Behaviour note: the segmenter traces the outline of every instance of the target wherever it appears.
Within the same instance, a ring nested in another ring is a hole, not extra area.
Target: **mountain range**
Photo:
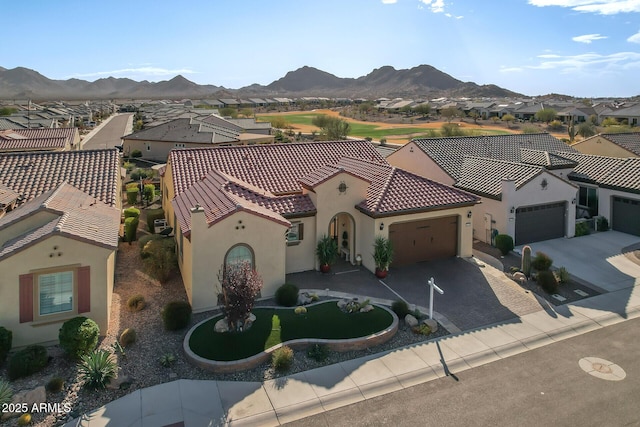
[[[167,81],[151,82],[144,80],[139,82],[126,78],[102,78],[92,82],[78,79],[58,80],[49,79],[36,71],[22,67],[10,69],[0,67],[0,99],[27,99],[40,100],[65,99],[171,99],[194,98],[198,99],[239,97],[298,97],[307,96],[361,98],[398,97],[481,97],[501,98],[525,96],[494,85],[478,85],[472,82],[463,82],[429,65],[422,65],[407,69],[397,70],[389,65],[374,70],[365,76],[354,78],[342,78],[315,68],[306,66],[290,72],[283,77],[266,86],[255,84],[238,89],[228,89],[221,86],[196,84],[179,75]]]

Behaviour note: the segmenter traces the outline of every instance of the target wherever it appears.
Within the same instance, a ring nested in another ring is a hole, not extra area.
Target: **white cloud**
[[[520,72],[524,71],[524,68],[520,67],[502,67],[498,70],[501,72],[507,73],[514,72]]]
[[[393,4],[397,3],[397,0],[382,0],[382,3],[385,4]]]
[[[640,30],[639,32],[633,35],[628,38],[627,39],[628,42],[635,43],[639,43],[640,45]]]
[[[421,0],[419,1],[427,6],[428,6],[433,13],[440,13],[444,12],[444,0]]]
[[[525,66],[524,68],[533,69],[544,69],[549,70],[553,69],[557,70],[561,73],[567,73],[583,71],[588,71],[591,73],[600,73],[614,71],[621,69],[635,68],[640,60],[640,52],[620,52],[607,55],[592,52],[584,54],[563,56],[557,55],[539,55],[538,58],[542,60],[536,65]]]
[[[195,71],[188,69],[166,69],[162,68],[145,66],[146,67],[131,68],[127,68],[109,71],[102,71],[90,73],[79,74],[75,74],[71,77],[82,78],[91,78],[93,77],[98,78],[108,76],[120,76],[124,75],[128,76],[135,75],[140,75],[157,77],[166,76],[172,76],[180,74],[196,74]]]
[[[640,0],[528,0],[529,4],[540,7],[553,6],[569,8],[575,11],[589,13],[594,13],[604,15],[612,15],[620,13],[627,13],[640,12]]]
[[[572,38],[573,41],[581,43],[590,44],[592,41],[597,40],[604,39],[608,38],[599,34],[587,34],[585,35],[577,36]]]

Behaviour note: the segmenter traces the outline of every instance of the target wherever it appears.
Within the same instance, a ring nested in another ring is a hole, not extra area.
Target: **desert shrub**
[[[291,307],[297,304],[298,300],[299,293],[299,289],[296,285],[285,283],[276,290],[275,297],[276,304],[287,307]]]
[[[145,269],[150,276],[162,283],[166,283],[170,278],[172,273],[177,267],[177,257],[175,251],[175,239],[163,238],[161,239],[153,239],[147,242],[143,250],[144,254],[143,259]]]
[[[605,231],[609,230],[609,224],[607,218],[601,216],[597,218],[597,230],[600,231]]]
[[[590,230],[587,223],[585,222],[576,222],[575,227],[575,237],[578,237],[590,234]]]
[[[124,226],[125,241],[130,243],[136,240],[137,229],[139,222],[138,218],[134,217],[129,217],[125,219]]]
[[[96,322],[91,319],[82,316],[78,316],[67,321],[63,324],[59,331],[59,339],[60,345],[71,358],[78,359],[94,350],[97,345],[100,331]]]
[[[553,261],[549,256],[542,252],[537,251],[532,260],[531,264],[534,269],[538,271],[545,271],[549,270],[553,262]]]
[[[562,129],[563,125],[561,121],[557,120],[551,120],[553,121],[549,122],[548,127],[553,130],[557,130]]]
[[[130,157],[134,158],[138,158],[142,157],[142,153],[141,150],[133,150],[130,155]]]
[[[148,231],[152,233],[155,233],[154,222],[156,219],[164,219],[165,215],[163,210],[164,209],[161,208],[157,209],[150,209],[146,211],[147,223]]]
[[[537,279],[538,284],[543,290],[549,294],[553,294],[557,293],[558,289],[558,284],[556,280],[555,276],[552,271],[547,270],[543,270],[538,272]]]
[[[12,347],[12,332],[4,327],[0,327],[0,367],[4,363],[6,359],[8,354]]]
[[[96,389],[104,389],[110,380],[116,377],[117,371],[117,364],[113,354],[105,350],[99,350],[92,353],[84,355],[78,365],[78,369],[79,377],[85,387]]]
[[[143,192],[144,198],[145,199],[147,203],[151,203],[155,197],[155,186],[152,184],[145,184],[143,188]]]
[[[555,272],[556,278],[559,283],[563,284],[569,282],[570,278],[570,277],[569,273],[565,267],[559,267]]]
[[[507,255],[514,248],[514,244],[513,239],[511,236],[504,234],[498,234],[495,238],[495,245],[500,251],[502,255]]]
[[[17,425],[20,426],[27,426],[31,424],[32,420],[32,415],[29,413],[24,413],[18,418],[17,423]]]
[[[145,308],[146,304],[145,300],[143,295],[137,294],[138,295],[134,295],[127,300],[127,306],[129,310],[133,312],[140,311]]]
[[[176,358],[175,357],[172,353],[167,353],[162,355],[159,359],[160,364],[164,367],[168,367],[172,366],[175,362]]]
[[[299,315],[307,313],[307,311],[306,307],[302,306],[298,306],[300,307],[296,307],[294,311],[295,313],[295,314]]]
[[[127,199],[127,203],[130,205],[134,205],[137,203],[139,190],[138,189],[137,184],[135,187],[131,186],[132,187],[127,187],[126,191]]]
[[[121,346],[125,348],[136,342],[137,336],[137,335],[135,330],[131,328],[126,328],[122,333],[119,338],[119,342]]]
[[[431,334],[431,328],[426,324],[421,324],[412,328],[413,332],[420,335],[427,335]]]
[[[148,243],[153,240],[157,240],[164,239],[164,237],[160,235],[156,234],[147,234],[138,239],[138,244],[140,251],[140,255],[143,260],[149,256],[150,256],[150,251],[151,245],[147,246]],[[172,240],[171,238],[167,240]]]
[[[165,305],[161,313],[165,330],[174,331],[182,329],[188,326],[191,319],[192,309],[190,304],[185,301],[171,301]]]
[[[12,389],[10,385],[7,381],[0,379],[0,407],[1,409],[2,405],[10,403],[12,401],[13,393]]]
[[[411,314],[407,303],[403,300],[397,300],[392,303],[391,308],[393,312],[397,315],[399,319],[403,319],[405,318],[407,314]]]
[[[315,360],[319,362],[325,361],[329,355],[329,350],[327,346],[323,344],[317,344],[317,343],[310,346],[307,350],[307,357]]]
[[[275,370],[280,371],[284,371],[290,368],[293,362],[293,351],[289,346],[284,346],[272,352],[272,366]]]
[[[134,207],[130,207],[123,210],[125,219],[128,218],[132,217],[135,218],[139,218],[140,214],[140,210]]]
[[[57,393],[63,390],[64,386],[64,379],[60,377],[53,377],[46,383],[45,388],[47,392],[52,393]]]
[[[42,345],[30,345],[12,355],[9,362],[8,371],[9,379],[12,381],[19,378],[26,377],[42,370],[48,364],[48,357],[47,350]]]

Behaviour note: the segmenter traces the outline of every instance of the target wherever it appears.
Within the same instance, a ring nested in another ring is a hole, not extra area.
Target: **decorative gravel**
[[[327,360],[318,362],[306,356],[306,351],[294,350],[294,362],[292,368],[283,373],[274,371],[267,362],[254,369],[236,373],[216,374],[205,371],[188,363],[182,352],[182,343],[188,329],[200,321],[216,315],[218,310],[193,315],[190,327],[177,333],[164,331],[160,312],[163,306],[172,300],[188,300],[180,276],[176,272],[167,284],[162,285],[148,276],[143,270],[137,244],[129,245],[125,243],[120,245],[117,256],[116,281],[112,303],[112,312],[109,330],[98,346],[116,353],[122,374],[131,377],[131,384],[124,389],[112,390],[88,390],[83,388],[76,377],[76,365],[65,357],[58,345],[47,348],[52,359],[43,372],[12,382],[13,391],[30,390],[45,383],[52,377],[59,376],[65,380],[65,388],[61,393],[47,395],[47,402],[71,404],[72,410],[71,414],[34,414],[34,426],[54,426],[61,425],[82,414],[139,389],[178,379],[245,381],[259,382],[400,347],[433,339],[450,334],[441,326],[436,333],[426,336],[414,334],[401,319],[398,333],[388,342],[370,349],[340,353],[331,351]],[[125,328],[134,328],[137,333],[137,341],[121,353],[114,349],[114,343]],[[127,299],[136,294],[144,295],[146,307],[138,312],[130,312],[126,305]],[[170,368],[164,367],[159,363],[159,358],[166,353],[174,354],[176,361]],[[0,426],[15,425],[15,419],[0,422]],[[256,305],[275,305],[272,300],[258,301]],[[6,364],[0,372],[0,377],[7,379]]]

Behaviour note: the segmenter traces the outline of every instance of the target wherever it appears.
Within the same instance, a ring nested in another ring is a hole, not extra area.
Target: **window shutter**
[[[299,240],[303,240],[304,234],[303,229],[304,231],[304,225],[303,223],[299,223],[298,226],[298,233],[299,237],[298,238]]]
[[[19,275],[19,311],[20,309],[19,317],[20,323],[32,322],[33,320],[34,299],[33,292],[33,274]]]
[[[77,272],[78,276],[77,280],[78,288],[78,292],[77,296],[78,300],[78,314],[88,312],[91,310],[90,303],[90,266],[84,266],[78,268]]]

